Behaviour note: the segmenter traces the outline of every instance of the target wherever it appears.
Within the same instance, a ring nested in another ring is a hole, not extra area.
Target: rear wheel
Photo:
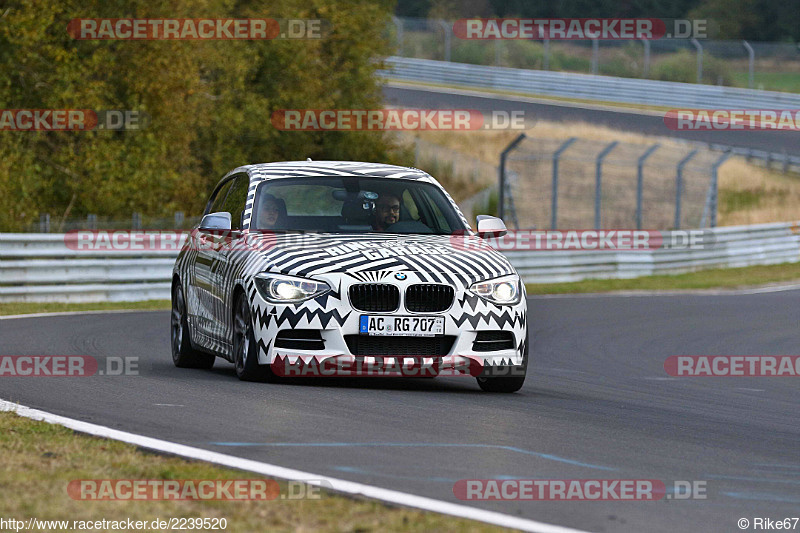
[[[240,380],[261,382],[272,380],[274,376],[269,365],[258,365],[258,347],[255,341],[249,305],[244,294],[239,294],[235,301],[234,312],[234,336],[233,340],[234,360],[236,373]]]
[[[171,337],[172,358],[176,367],[183,368],[194,368],[209,369],[213,367],[215,356],[210,354],[200,352],[192,348],[189,332],[185,299],[180,283],[176,283],[172,292]]]

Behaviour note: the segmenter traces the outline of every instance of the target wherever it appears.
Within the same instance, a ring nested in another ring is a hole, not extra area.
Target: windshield
[[[333,233],[449,234],[462,233],[466,228],[453,206],[438,187],[429,183],[411,180],[364,177],[345,177],[341,178],[293,178],[266,180],[257,189],[250,228],[256,230],[303,231]]]

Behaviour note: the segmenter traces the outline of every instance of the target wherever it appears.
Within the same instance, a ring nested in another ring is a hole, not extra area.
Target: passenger
[[[257,219],[258,229],[269,229],[284,228],[286,220],[286,212],[285,201],[270,194],[266,194],[261,199]]]

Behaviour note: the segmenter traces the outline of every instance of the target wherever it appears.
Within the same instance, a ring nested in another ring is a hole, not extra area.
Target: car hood
[[[247,236],[248,247],[256,251],[265,262],[265,270],[290,275],[309,276],[340,273],[365,281],[377,281],[383,278],[385,273],[414,272],[421,281],[439,283],[453,283],[456,279],[466,284],[514,273],[514,269],[505,257],[476,236],[463,235],[339,234],[254,233]]]

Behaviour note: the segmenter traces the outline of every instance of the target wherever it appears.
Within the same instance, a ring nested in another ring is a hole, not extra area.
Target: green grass
[[[800,93],[800,73],[788,72],[754,72],[754,88],[759,89],[795,93]],[[734,85],[741,87],[748,87],[749,79],[748,71],[740,72],[731,72],[730,75]]]
[[[286,531],[361,532],[396,531],[425,532],[429,531],[474,532],[506,531],[501,528],[440,514],[390,506],[371,500],[351,498],[323,491],[314,499],[275,499],[267,501],[97,501],[73,500],[66,490],[70,481],[84,479],[165,479],[177,480],[232,479],[264,479],[259,475],[216,466],[202,462],[145,452],[129,444],[78,434],[64,427],[20,417],[4,411],[0,415],[0,454],[3,458],[0,485],[4,495],[0,500],[0,518],[23,520],[33,517],[43,520],[75,520],[145,520],[179,518],[227,518],[227,531]],[[279,482],[280,494],[287,494],[288,483]],[[443,498],[450,489],[443,487]]]
[[[637,290],[689,290],[744,287],[763,284],[796,281],[800,281],[800,263],[785,263],[785,264],[722,269],[711,269],[683,274],[650,276],[628,279],[615,279],[603,280],[595,279],[566,283],[540,284],[525,284],[528,295],[546,294],[591,293]]]
[[[741,190],[735,191],[723,189],[719,191],[719,205],[721,214],[727,214],[739,211],[751,209],[758,207],[762,199],[765,195],[764,191]]]
[[[139,302],[107,302],[85,303],[69,303],[49,302],[45,303],[25,302],[0,303],[0,316],[5,315],[10,315],[40,313],[63,312],[99,310],[125,310],[129,309],[138,310],[166,310],[170,309],[170,300],[150,300]]]

